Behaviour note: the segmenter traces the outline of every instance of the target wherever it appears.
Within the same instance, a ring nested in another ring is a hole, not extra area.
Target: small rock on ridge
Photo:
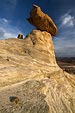
[[[18,39],[23,39],[23,35],[22,34],[18,34],[18,38],[17,36]]]

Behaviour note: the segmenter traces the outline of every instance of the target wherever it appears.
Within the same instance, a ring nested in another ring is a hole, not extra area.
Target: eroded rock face
[[[48,32],[44,31],[37,30],[33,30],[30,34],[27,35],[25,39],[21,40],[16,39],[14,38],[15,39],[1,40],[0,43],[1,47],[0,48],[0,66],[1,70],[0,71],[4,70],[2,71],[4,72],[0,72],[1,73],[2,73],[0,77],[1,81],[0,82],[0,86],[4,86],[9,84],[14,83],[18,81],[24,80],[25,78],[29,78],[28,79],[32,77],[32,72],[34,77],[36,75],[37,75],[39,72],[41,76],[42,71],[46,69],[46,67],[48,71],[52,72],[52,70],[56,70],[59,69],[58,65],[57,65],[54,52],[54,48],[51,35]],[[11,77],[12,81],[7,78],[9,78]],[[40,67],[41,65],[41,69],[40,71]],[[3,76],[5,77],[2,78],[2,76]]]
[[[51,19],[41,11],[40,7],[36,6],[35,5],[33,9],[31,12],[29,21],[34,25],[41,30],[34,30],[29,34],[27,35],[25,39],[21,40],[18,40],[22,38],[22,34],[18,36],[19,39],[12,38],[13,39],[1,40],[0,43],[0,113],[75,113],[75,77],[65,72],[61,69],[59,67],[56,62],[54,51],[54,48],[51,35],[55,35],[57,33],[57,29],[55,25]]]
[[[30,18],[28,18],[28,21],[38,29],[42,31],[46,31],[50,33],[50,34],[54,36],[55,35],[56,35],[58,31],[56,26],[51,18],[46,14],[45,14],[41,11],[40,7],[39,7],[35,5],[33,5],[33,8],[30,13]]]
[[[0,41],[0,113],[47,113],[74,113],[75,111],[75,76],[70,75],[67,73],[61,70],[56,63],[53,44],[51,35],[45,31],[34,30],[29,34],[28,34],[24,40],[19,40],[14,38]]]
[[[29,54],[34,58],[43,62],[45,62],[55,65],[56,63],[54,51],[54,46],[52,40],[52,35],[51,37],[50,33],[46,32],[46,31],[34,30],[28,35],[27,36],[26,38],[30,38],[32,42],[33,46],[35,49],[36,50],[37,50],[41,53],[33,52]]]

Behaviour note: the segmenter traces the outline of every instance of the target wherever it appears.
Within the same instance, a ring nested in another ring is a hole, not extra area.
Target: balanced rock
[[[40,7],[34,5],[34,7],[32,11],[31,12],[29,21],[39,29],[40,30],[34,30],[23,39],[23,35],[19,34],[17,40],[17,38],[13,38],[5,40],[0,40],[0,113],[75,113],[75,76],[69,74],[64,71],[58,66],[56,62],[54,50],[54,46],[52,40],[52,36],[50,35],[54,35],[57,34],[57,29],[55,25],[49,16],[44,14],[41,10]]]
[[[17,38],[19,39],[23,39],[23,35],[21,34],[19,34]]]
[[[33,5],[33,8],[30,13],[30,16],[27,20],[32,24],[38,29],[42,31],[46,31],[50,33],[50,34],[54,36],[55,35],[56,35],[58,31],[56,26],[53,21],[48,15],[43,13],[41,10],[41,8],[35,5]]]

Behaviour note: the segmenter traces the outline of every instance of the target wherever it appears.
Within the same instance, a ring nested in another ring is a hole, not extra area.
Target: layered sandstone
[[[0,43],[0,113],[75,113],[75,76],[73,76],[60,69],[56,62],[54,50],[54,46],[52,40],[52,32],[55,36],[55,31],[48,33],[47,31],[33,30],[32,32],[25,37],[25,39],[19,40],[22,38],[13,38],[5,40],[1,40]],[[34,6],[36,11],[37,6]],[[52,29],[53,31],[53,26]]]
[[[54,51],[54,48],[51,35],[45,31],[34,30],[29,34],[27,35],[25,39],[21,40],[13,38],[5,40],[1,40],[0,43],[1,47],[0,48],[0,66],[2,74],[1,73],[0,80],[1,78],[0,86],[4,86],[9,84],[13,84],[14,83],[22,80],[29,79],[33,77],[39,73],[39,72],[43,73],[41,72],[47,68],[47,70],[52,72],[52,70],[56,70],[59,69],[59,68],[56,63]],[[41,70],[40,68],[41,66]],[[33,76],[32,75],[33,72]]]
[[[47,113],[74,113],[75,109],[75,77],[67,73],[60,69],[56,63],[54,51],[54,47],[52,42],[52,38],[50,34],[45,31],[33,30],[30,34],[27,35],[25,39],[21,40],[12,38],[13,39],[9,39],[0,41],[0,46],[1,44],[0,51],[0,113]],[[17,98],[12,101],[10,101],[10,97],[15,97]]]
[[[49,63],[55,65],[56,65],[56,61],[54,51],[54,46],[52,40],[52,35],[51,37],[50,33],[46,32],[46,31],[34,30],[28,35],[27,35],[25,39],[28,39],[26,40],[30,39],[32,43],[33,49],[32,48],[33,52],[30,52],[30,55],[34,58],[43,62]],[[37,49],[38,52],[36,52]],[[34,49],[36,50],[33,50]]]

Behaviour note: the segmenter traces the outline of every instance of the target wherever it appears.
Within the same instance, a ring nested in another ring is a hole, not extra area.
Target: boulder
[[[50,32],[49,33],[54,36],[57,34],[58,30],[52,19],[46,14],[41,11],[41,8],[35,5],[33,5],[33,8],[30,13],[30,17],[27,19],[28,21],[29,22],[37,28],[38,30]]]
[[[17,36],[18,39],[23,39],[23,35],[22,34],[18,34],[18,38]]]
[[[19,102],[19,98],[14,96],[10,96],[9,98],[10,102],[14,102],[16,104],[20,103]]]

